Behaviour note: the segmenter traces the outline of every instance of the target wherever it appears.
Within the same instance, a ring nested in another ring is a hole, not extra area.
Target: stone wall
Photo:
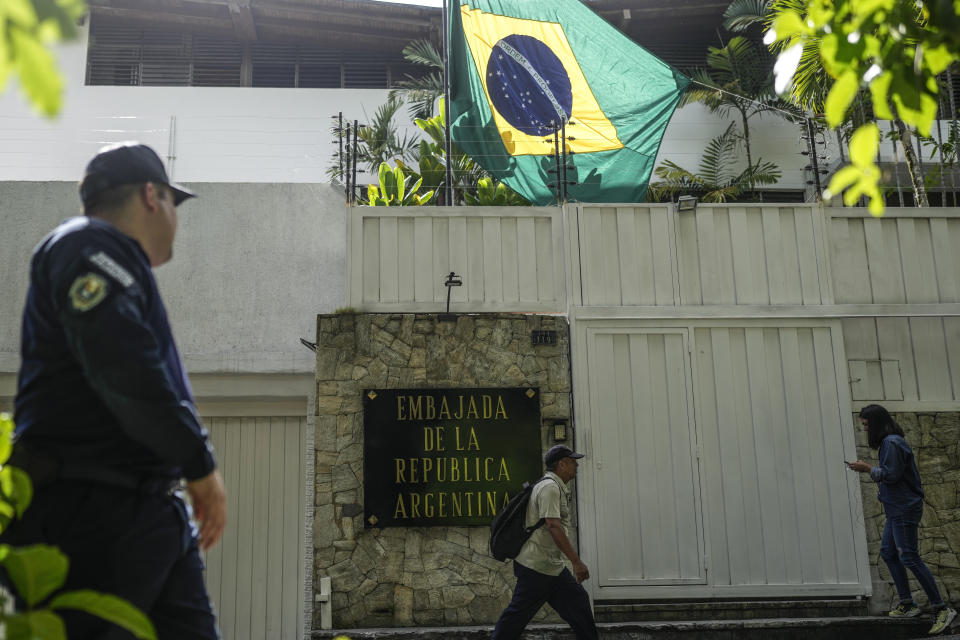
[[[509,314],[459,315],[454,322],[440,321],[436,314],[349,314],[318,316],[317,380],[315,442],[315,515],[314,524],[315,592],[321,576],[331,576],[334,628],[493,623],[509,600],[514,582],[511,563],[495,561],[488,553],[488,527],[435,527],[363,529],[363,419],[361,395],[364,388],[457,388],[534,386],[540,388],[543,450],[555,443],[548,436],[548,425],[557,419],[570,419],[569,335],[565,317]],[[531,346],[531,330],[552,330],[558,333],[557,346]],[[545,607],[538,619],[558,619]],[[314,628],[320,628],[319,616],[314,614]],[[567,444],[574,445],[572,428]]]
[[[925,490],[924,513],[919,532],[921,557],[933,572],[944,599],[955,606],[960,605],[960,412],[941,413],[898,413],[893,416],[903,429],[908,442],[914,451]],[[874,595],[869,606],[874,613],[884,612],[896,604],[897,596],[888,569],[879,555],[880,539],[885,521],[881,504],[877,499],[877,488],[866,473],[860,475]],[[865,431],[857,429],[858,458],[876,465],[877,452],[868,448]],[[922,608],[928,605],[927,597],[908,571],[915,598]],[[860,423],[855,414],[853,423],[859,427]]]

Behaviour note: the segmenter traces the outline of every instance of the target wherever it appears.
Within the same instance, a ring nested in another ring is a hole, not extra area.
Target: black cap
[[[173,191],[174,201],[176,205],[191,197],[195,197],[194,193],[170,181],[160,158],[152,148],[136,142],[122,142],[103,147],[87,166],[79,190],[84,207],[88,207],[96,203],[97,197],[104,191],[122,185],[152,182],[166,185]]]
[[[561,459],[568,457],[576,459],[583,458],[584,454],[575,452],[567,446],[558,444],[550,448],[546,453],[544,458],[545,464],[548,468]]]

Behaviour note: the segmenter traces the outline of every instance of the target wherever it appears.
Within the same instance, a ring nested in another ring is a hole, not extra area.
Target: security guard
[[[56,545],[71,559],[66,589],[96,589],[126,598],[150,616],[161,639],[208,639],[220,637],[203,581],[201,553],[218,542],[226,522],[226,496],[207,433],[197,414],[187,376],[174,342],[152,269],[170,260],[177,224],[177,205],[195,194],[171,182],[157,153],[143,144],[124,143],[103,148],[89,163],[79,190],[85,215],[68,219],[43,239],[34,252],[22,328],[22,361],[15,404],[16,442],[12,463],[27,470],[35,484],[35,497],[23,518],[4,534],[2,542],[18,545],[42,543]],[[70,640],[132,637],[120,628],[79,611],[64,615]],[[176,488],[184,478],[199,529]]]

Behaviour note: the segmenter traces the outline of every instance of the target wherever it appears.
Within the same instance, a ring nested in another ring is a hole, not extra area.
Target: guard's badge
[[[75,279],[70,288],[69,295],[73,309],[80,312],[84,312],[93,308],[101,302],[106,296],[108,292],[108,285],[105,279],[96,273],[91,272],[80,276]]]

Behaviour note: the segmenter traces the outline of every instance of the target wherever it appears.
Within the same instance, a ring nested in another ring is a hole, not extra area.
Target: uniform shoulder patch
[[[80,312],[88,311],[98,305],[107,295],[109,288],[107,280],[97,273],[89,272],[76,278],[69,288],[69,296],[73,309]]]
[[[119,282],[122,287],[126,288],[131,286],[135,281],[133,277],[128,270],[123,267],[103,251],[98,251],[87,258],[91,263]]]

